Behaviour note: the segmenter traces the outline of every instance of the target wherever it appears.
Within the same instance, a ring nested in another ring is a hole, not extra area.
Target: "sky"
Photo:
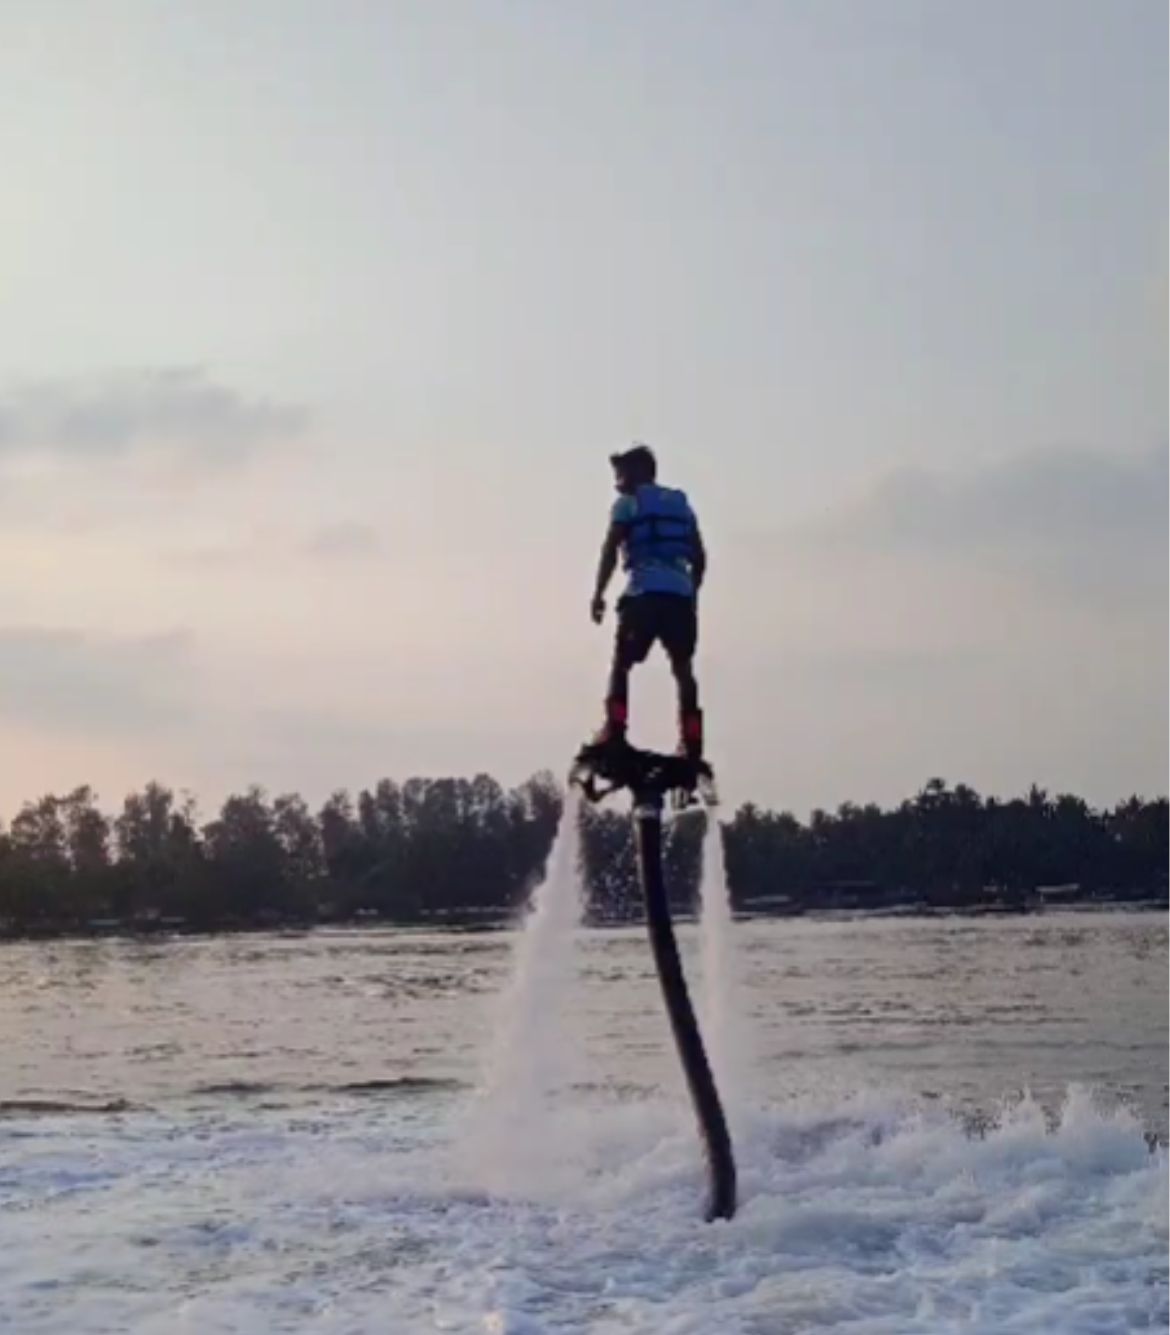
[[[414,774],[559,774],[599,720],[612,628],[591,625],[589,599],[612,489],[608,454],[643,439],[698,510],[710,558],[698,662],[710,751],[726,798],[796,810],[909,797],[934,775],[1006,797],[1036,783],[1102,804],[1167,791],[1167,10],[1161,0],[883,0],[598,0],[567,6],[540,0],[204,0],[198,5],[8,0],[0,10],[0,809],[89,782],[108,809],[152,777],[199,795],[205,811],[251,782],[311,798]],[[660,660],[634,678],[634,740],[673,746],[672,682]]]

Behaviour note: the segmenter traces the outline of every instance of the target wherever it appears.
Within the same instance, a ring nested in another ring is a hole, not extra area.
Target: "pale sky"
[[[250,781],[310,797],[418,773],[559,773],[599,718],[612,630],[591,625],[587,605],[612,487],[606,456],[637,438],[657,449],[663,481],[686,489],[701,516],[711,560],[699,661],[711,752],[728,798],[790,808],[902,799],[935,774],[1005,796],[1036,782],[1102,802],[1167,789],[1167,10],[1162,0],[587,0],[204,0],[188,6],[133,0],[7,0],[0,12],[0,814],[10,819],[23,799],[91,782],[108,808],[151,777],[194,790],[206,810]],[[635,740],[673,746],[671,682],[661,661],[634,678]]]

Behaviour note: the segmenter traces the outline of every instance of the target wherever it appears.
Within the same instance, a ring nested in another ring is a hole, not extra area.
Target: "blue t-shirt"
[[[618,496],[612,508],[611,521],[624,527],[623,562],[628,574],[626,597],[655,592],[693,598],[695,591],[691,566],[697,525],[694,514],[683,491],[644,483],[634,494]]]

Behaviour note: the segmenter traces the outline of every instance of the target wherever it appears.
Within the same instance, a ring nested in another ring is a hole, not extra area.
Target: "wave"
[[[65,1115],[117,1114],[144,1110],[144,1106],[122,1098],[99,1100],[72,1100],[48,1098],[0,1099],[0,1117],[19,1117]]]
[[[406,1075],[394,1077],[374,1077],[362,1080],[334,1083],[317,1083],[267,1082],[236,1080],[199,1084],[186,1092],[197,1097],[242,1098],[275,1095],[302,1095],[414,1093],[465,1088],[465,1083],[454,1079]]]
[[[465,1089],[465,1083],[454,1079],[403,1076],[336,1083],[289,1083],[235,1080],[198,1084],[151,1104],[120,1097],[102,1098],[96,1097],[64,1098],[48,1097],[0,1099],[0,1117],[9,1119],[82,1115],[109,1115],[157,1111],[162,1107],[192,1099],[202,1102],[209,1100],[300,1100],[312,1096],[411,1096]]]

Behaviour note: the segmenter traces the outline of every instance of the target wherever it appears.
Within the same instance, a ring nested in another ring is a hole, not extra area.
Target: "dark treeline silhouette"
[[[10,935],[116,928],[205,930],[285,923],[344,922],[372,918],[400,922],[455,921],[514,912],[543,870],[561,814],[563,793],[547,772],[507,791],[492,778],[384,780],[354,798],[339,790],[315,813],[294,793],[270,799],[257,787],[227,799],[216,819],[201,824],[192,800],[155,783],[129,796],[113,819],[101,811],[89,787],[27,803],[0,834],[0,932]],[[846,804],[833,813],[814,811],[808,822],[746,804],[722,828],[731,895],[737,910],[792,912],[835,907],[1029,907],[1046,900],[1164,900],[1167,885],[1168,811],[1166,799],[1130,799],[1109,810],[1094,810],[1078,797],[1031,790],[1026,797],[1002,801],[932,779],[917,796],[891,810]],[[639,905],[629,821],[619,810],[585,808],[582,815],[583,864],[593,919],[636,917]],[[699,878],[702,820],[692,814],[671,823],[666,852],[672,898],[680,909],[693,903]]]

